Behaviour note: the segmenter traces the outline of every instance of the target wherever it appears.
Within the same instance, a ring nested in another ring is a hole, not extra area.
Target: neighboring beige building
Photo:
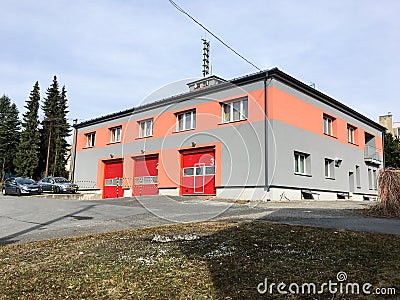
[[[394,122],[393,125],[393,130],[395,131],[395,135],[399,137],[400,137],[400,122]]]
[[[400,137],[400,122],[393,122],[393,117],[390,111],[387,115],[379,116],[379,123],[382,127],[383,126],[388,129],[388,131],[394,135],[395,136]]]

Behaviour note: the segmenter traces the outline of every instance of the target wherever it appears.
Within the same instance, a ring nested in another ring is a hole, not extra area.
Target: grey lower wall
[[[370,190],[368,175],[368,168],[374,169],[378,167],[365,164],[363,150],[339,142],[329,137],[317,135],[278,121],[270,121],[268,141],[268,185],[279,189],[286,187],[301,189],[309,189],[322,191],[349,192],[349,172],[353,172],[356,179],[356,164],[360,167],[360,178],[361,188],[357,188],[355,179],[354,194],[377,194],[375,189]],[[122,145],[113,145],[103,148],[86,149],[77,153],[75,178],[78,182],[82,181],[81,186],[88,186],[88,182],[96,182],[99,158],[107,159],[111,154],[119,156],[140,154],[141,148],[149,152],[165,149],[176,149],[176,159],[179,165],[180,158],[178,149],[190,146],[193,140],[199,146],[218,142],[222,143],[222,157],[221,182],[222,188],[233,188],[232,192],[239,187],[262,187],[266,185],[266,179],[265,175],[266,165],[264,146],[264,121],[251,124],[244,122],[229,126],[224,126],[205,132],[187,131],[161,139],[139,140],[133,143]],[[310,155],[310,176],[303,176],[294,174],[294,151],[299,151]],[[324,173],[324,158],[334,159],[339,158],[343,161],[339,167],[334,167],[334,179],[326,179]],[[133,177],[133,170],[125,170],[124,177]],[[180,172],[179,167],[174,172]]]
[[[288,187],[320,190],[349,192],[349,172],[354,172],[354,183],[355,181],[354,193],[365,194],[376,194],[376,190],[369,188],[368,173],[368,168],[377,169],[377,166],[368,166],[364,160],[364,151],[353,146],[339,142],[335,139],[330,137],[315,134],[275,120],[271,124],[269,135],[269,161],[270,165],[269,172],[270,185],[278,187]],[[294,169],[294,151],[302,152],[310,155],[310,165],[309,176],[303,176],[295,174]],[[340,158],[342,161],[339,167],[334,167],[334,179],[329,179],[325,178],[324,163],[325,158],[333,159]],[[361,188],[356,188],[356,165],[360,166],[360,178]]]
[[[90,148],[77,152],[76,158],[75,179],[77,182],[96,181],[98,168],[99,159],[109,159],[112,153],[114,156],[139,155],[142,149],[149,153],[165,149],[175,149],[177,166],[180,161],[179,149],[191,146],[192,142],[196,142],[196,147],[218,143],[222,143],[222,169],[216,171],[221,173],[221,185],[224,186],[265,186],[265,165],[266,167],[264,144],[264,122],[260,121],[255,123],[251,123],[245,121],[233,123],[230,125],[222,125],[212,130],[206,132],[198,131],[190,131],[178,133],[164,138],[154,139],[141,139],[132,143],[111,145],[103,148]],[[132,178],[133,174],[133,170],[124,170],[124,177]],[[179,177],[180,168],[176,168],[171,175]]]

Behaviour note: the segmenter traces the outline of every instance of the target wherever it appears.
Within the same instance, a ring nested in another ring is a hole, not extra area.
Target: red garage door
[[[122,181],[121,179],[123,176],[123,164],[122,160],[115,161],[105,162],[105,172],[103,194],[103,198],[114,198],[123,197]]]
[[[158,156],[148,156],[146,157],[135,158],[134,178],[134,182],[133,195],[136,196],[154,195],[158,195]]]
[[[215,153],[214,149],[208,149],[198,150],[195,151],[191,150],[186,152],[182,152],[182,177],[181,192],[183,195],[188,194],[201,194],[214,195],[216,194],[215,185]]]

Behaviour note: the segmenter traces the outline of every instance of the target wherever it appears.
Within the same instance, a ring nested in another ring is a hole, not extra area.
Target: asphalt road
[[[386,219],[365,217],[361,210],[371,202],[349,201],[308,201],[268,202],[244,204],[238,204],[184,197],[166,197],[162,196],[101,200],[72,200],[31,197],[0,196],[0,244],[6,244],[78,235],[154,226],[176,223],[216,220],[256,220],[289,224],[305,225],[396,234],[400,234],[400,219]]]

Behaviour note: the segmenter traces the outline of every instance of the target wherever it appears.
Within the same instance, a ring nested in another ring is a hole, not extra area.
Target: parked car
[[[43,191],[43,192],[62,193],[76,193],[78,189],[78,185],[70,182],[70,181],[63,177],[46,177],[39,181],[38,183],[41,187]]]
[[[13,178],[9,178],[5,180],[2,186],[2,194],[5,195],[10,195],[14,194],[19,196],[23,194],[41,194],[42,190],[41,186],[36,182],[33,180],[29,178],[17,177]]]

